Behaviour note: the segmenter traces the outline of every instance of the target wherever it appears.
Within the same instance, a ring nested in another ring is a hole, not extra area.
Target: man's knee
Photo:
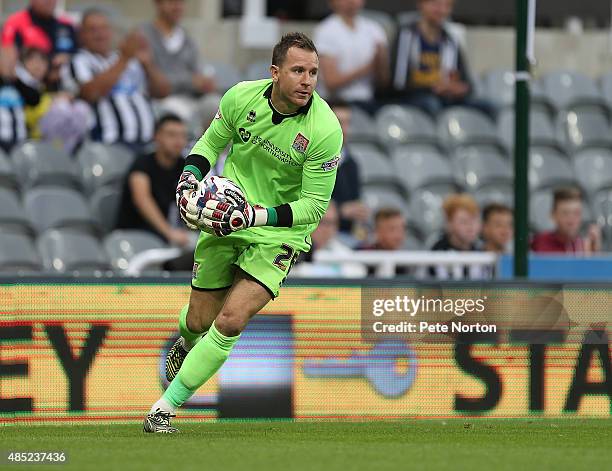
[[[219,313],[215,320],[215,325],[218,331],[222,334],[229,337],[237,336],[243,331],[249,319],[245,319],[243,314],[231,309],[223,308]]]

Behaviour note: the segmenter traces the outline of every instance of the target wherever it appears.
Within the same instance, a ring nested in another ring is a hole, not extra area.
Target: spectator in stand
[[[61,142],[68,153],[72,152],[88,133],[89,128],[90,114],[86,103],[80,100],[76,100],[67,92],[49,92],[45,85],[45,79],[49,65],[49,58],[42,50],[35,48],[25,48],[21,54],[22,58],[16,69],[16,75],[40,93],[40,101],[34,105],[26,104],[25,111],[26,124],[28,129],[29,138]]]
[[[150,231],[174,245],[185,246],[191,243],[190,233],[184,227],[178,228],[173,226],[173,221],[169,221],[170,210],[175,206],[175,191],[177,182],[184,165],[182,154],[187,142],[187,133],[185,123],[176,115],[165,115],[159,119],[156,125],[154,139],[156,146],[155,152],[138,157],[130,169],[124,183],[120,208],[116,228],[121,229],[137,229]]]
[[[580,231],[582,222],[582,194],[577,188],[561,188],[554,191],[552,212],[551,216],[555,224],[555,230],[548,232],[544,232],[536,235],[531,242],[531,248],[534,252],[547,253],[562,253],[589,254],[601,251],[601,228],[596,224],[591,224],[588,229],[586,237],[580,237]]]
[[[446,221],[445,234],[432,246],[431,251],[457,251],[461,252],[481,250],[478,239],[481,227],[480,212],[477,202],[467,193],[449,195],[444,201],[443,206]],[[429,268],[430,275],[440,279],[461,279],[465,278],[478,279],[487,276],[481,267],[476,266],[456,267],[438,266]]]
[[[510,246],[513,236],[513,212],[508,206],[498,203],[490,203],[482,210],[482,232],[483,250],[502,254],[510,251]]]
[[[11,77],[5,76],[0,77],[0,148],[8,153],[17,144],[23,141],[27,138],[27,133],[25,113],[25,106],[37,106],[40,101],[40,91],[29,81],[24,79],[23,74],[18,74]]]
[[[406,221],[404,216],[397,208],[379,208],[374,215],[374,239],[372,243],[359,245],[358,250],[369,250],[396,251],[404,249],[406,238]],[[400,266],[396,268],[396,275],[406,275],[410,271],[405,267]],[[368,276],[373,276],[376,272],[375,267],[368,267]]]
[[[89,103],[95,118],[91,136],[92,140],[107,143],[123,143],[138,153],[142,152],[145,145],[152,140],[155,121],[149,97],[160,98],[166,97],[170,90],[169,82],[153,62],[151,48],[142,33],[134,30],[120,41],[118,52],[113,50],[113,32],[107,15],[102,11],[91,9],[84,13],[80,32],[82,49],[74,55],[69,65],[61,70],[64,88]]]
[[[361,245],[359,248],[362,250],[382,250],[393,251],[402,249],[406,241],[406,220],[402,213],[397,208],[379,208],[374,215],[374,243]]]
[[[216,86],[214,78],[202,74],[201,69],[198,50],[194,42],[187,32],[181,25],[185,10],[185,0],[154,0],[156,11],[155,20],[143,26],[143,31],[151,46],[154,63],[166,74],[171,86],[170,94],[172,95],[162,107],[172,109],[176,112],[182,112],[183,117],[190,118],[196,111],[197,102],[192,97],[199,97],[216,91]]]
[[[452,10],[454,0],[417,0],[419,15],[409,22],[400,26],[394,50],[391,93],[394,101],[419,107],[434,117],[445,107],[459,105],[474,107],[494,117],[495,109],[491,103],[474,97],[474,92],[465,56],[458,42],[449,32],[445,24]]]
[[[344,277],[351,278],[362,277],[366,275],[366,270],[364,266],[360,264],[347,262],[340,264],[324,264],[314,262],[313,257],[314,253],[350,254],[352,250],[337,238],[339,226],[339,215],[337,206],[333,200],[330,202],[327,210],[316,229],[311,235],[312,241],[311,251],[304,254],[292,273],[294,276],[309,277]]]
[[[42,50],[51,60],[49,71],[46,78],[53,88],[58,84],[60,67],[68,63],[70,56],[77,51],[77,42],[75,30],[69,20],[55,15],[57,0],[31,0],[28,8],[15,13],[7,19],[2,30],[1,72],[4,77],[14,77],[20,53],[27,48],[36,48]]]
[[[352,157],[346,144],[350,141],[351,108],[346,103],[339,101],[329,101],[330,106],[336,115],[338,119],[342,129],[344,137],[344,145],[341,151],[341,157],[332,198],[338,206],[340,217],[339,231],[344,233],[355,235],[356,225],[365,225],[370,215],[369,209],[361,200],[361,182],[358,165]]]
[[[351,104],[359,105],[372,113],[378,108],[375,102],[375,85],[386,87],[389,77],[387,38],[381,26],[359,14],[365,4],[364,0],[329,0],[333,14],[327,17],[315,30],[314,38],[320,57],[321,80],[329,98],[337,97]]]

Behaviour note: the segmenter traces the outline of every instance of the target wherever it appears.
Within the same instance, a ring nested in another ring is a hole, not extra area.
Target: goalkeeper
[[[175,411],[222,366],[249,320],[276,296],[299,252],[309,251],[311,234],[326,210],[334,185],[342,144],[342,132],[336,117],[327,104],[315,91],[319,64],[317,51],[312,41],[302,33],[291,33],[284,36],[273,49],[270,79],[239,83],[226,92],[214,120],[188,156],[177,189],[177,200],[182,217],[189,226],[214,231],[217,235],[202,231],[195,250],[190,300],[179,315],[180,338],[169,351],[166,363],[166,374],[171,383],[163,395],[152,407],[144,423],[145,432],[173,433],[177,431],[169,422]],[[204,210],[188,203],[189,190],[195,190],[230,140],[232,146],[222,173],[241,187],[248,204],[238,206],[209,200]]]

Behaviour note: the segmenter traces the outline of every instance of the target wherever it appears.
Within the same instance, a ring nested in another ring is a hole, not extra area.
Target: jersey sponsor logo
[[[323,163],[321,166],[322,170],[326,171],[330,171],[338,167],[340,159],[339,155],[332,159]]]
[[[251,136],[251,132],[250,132],[243,128],[239,128],[239,134],[242,140],[246,143],[250,140]]]
[[[284,151],[267,139],[262,139],[260,136],[254,135],[251,144],[258,145],[271,155],[281,162],[287,164],[291,166],[296,166],[298,167],[302,165],[292,159],[291,155]]]
[[[308,147],[309,141],[305,136],[300,133],[298,133],[294,140],[293,145],[292,143],[292,148],[296,150],[297,152],[304,153]]]
[[[222,114],[220,109],[219,107],[215,116],[215,119],[222,119]]]
[[[252,122],[250,123],[255,123],[256,119],[256,114],[255,110],[250,110],[246,117],[247,121]]]

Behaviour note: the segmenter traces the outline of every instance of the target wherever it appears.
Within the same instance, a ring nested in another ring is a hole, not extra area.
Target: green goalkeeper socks
[[[186,351],[189,351],[202,337],[205,333],[194,333],[188,328],[187,323],[188,304],[182,308],[179,317],[179,329],[180,333],[184,340],[184,346]]]
[[[218,331],[213,323],[207,335],[193,347],[185,359],[177,376],[170,384],[163,397],[168,403],[175,407],[179,407],[193,395],[199,387],[214,375],[227,359],[232,348],[241,336],[227,337]]]

